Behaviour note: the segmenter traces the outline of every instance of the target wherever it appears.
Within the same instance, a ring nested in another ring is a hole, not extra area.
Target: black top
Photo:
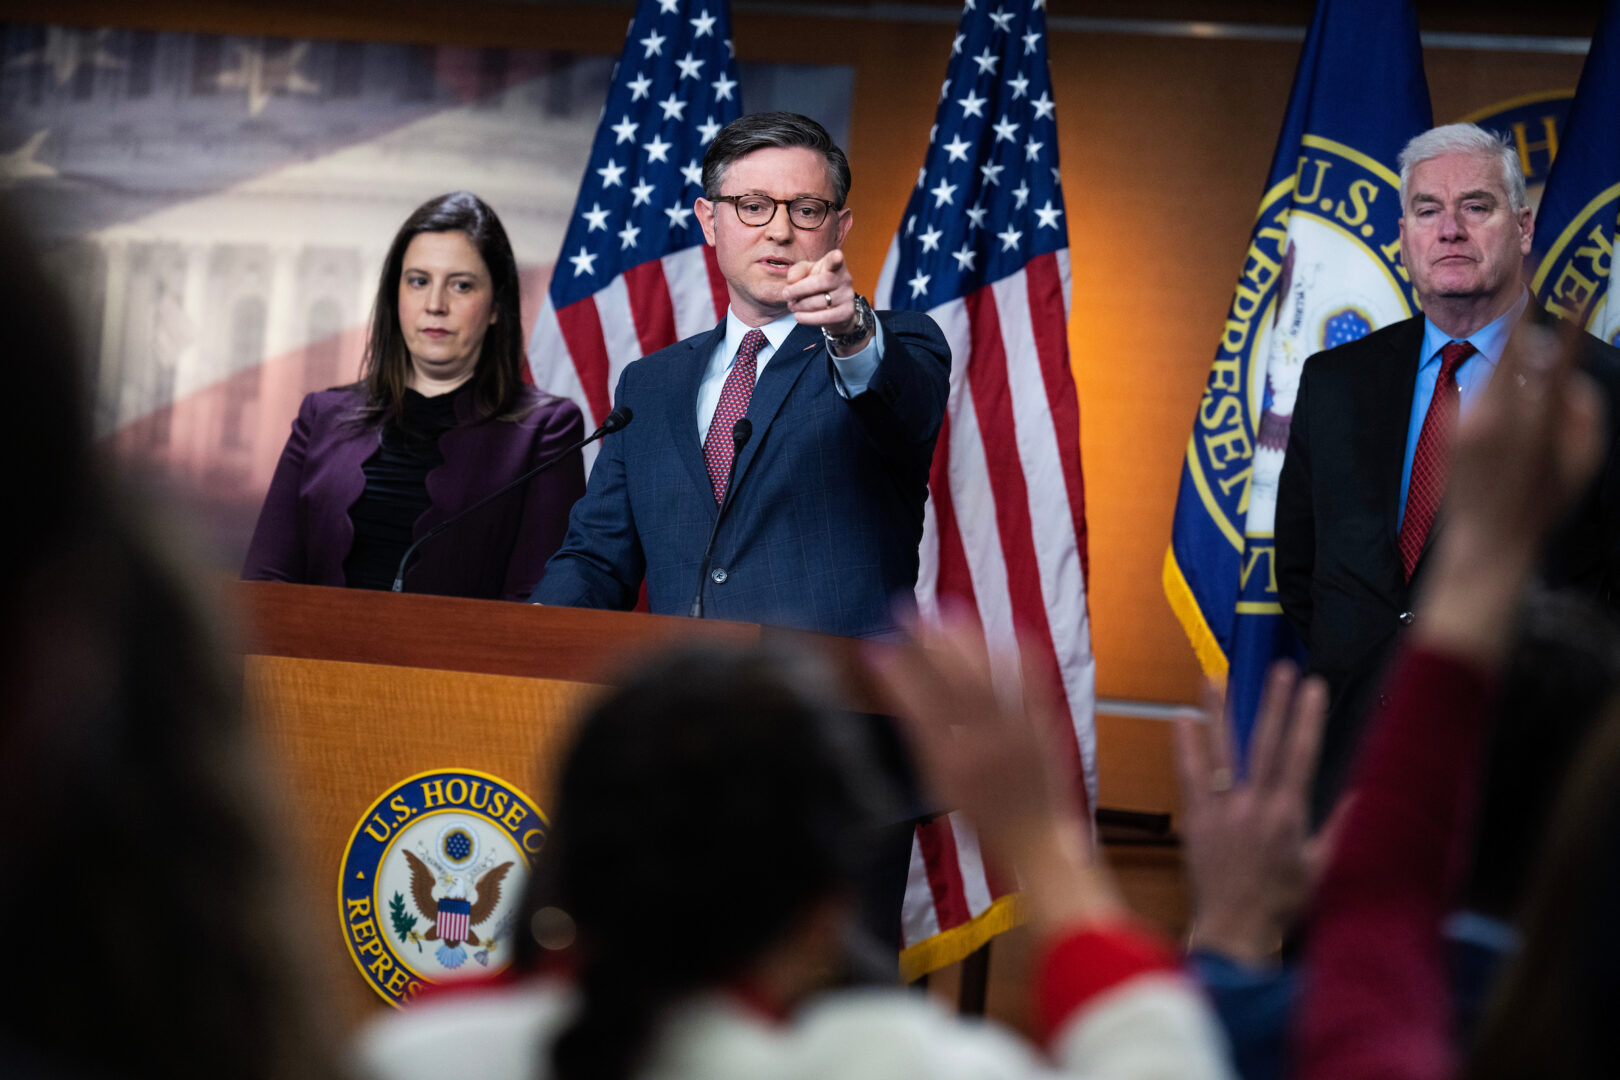
[[[348,512],[355,531],[353,544],[343,566],[347,587],[390,590],[401,560],[412,541],[415,522],[432,505],[426,486],[426,475],[444,461],[438,445],[441,434],[456,426],[456,401],[471,388],[470,381],[451,393],[428,398],[409,388],[405,393],[402,424],[392,420],[381,426],[378,449],[364,462],[365,488]]]

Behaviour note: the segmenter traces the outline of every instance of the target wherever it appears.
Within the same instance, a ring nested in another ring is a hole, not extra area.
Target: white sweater
[[[1078,1076],[1101,1080],[1224,1080],[1231,1076],[1223,1037],[1197,990],[1173,969],[1153,967],[1121,972],[1117,976],[1089,974],[1078,979],[1044,979],[1042,1011],[1060,1016],[1045,1053],[1002,1026],[952,1015],[926,995],[891,988],[825,993],[785,1022],[774,1021],[728,994],[708,994],[672,1010],[637,1080],[995,1080],[1034,1077]],[[566,982],[536,979],[513,987],[453,993],[379,1020],[363,1032],[358,1047],[364,1068],[380,1080],[449,1080],[460,1077],[513,1080],[550,1077],[548,1049],[578,1006],[577,992]]]

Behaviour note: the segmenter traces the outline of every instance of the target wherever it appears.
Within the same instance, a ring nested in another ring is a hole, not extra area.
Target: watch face
[[[823,326],[824,337],[828,343],[841,347],[851,345],[861,340],[874,331],[876,325],[875,314],[868,301],[857,293],[854,302],[856,317],[856,326],[846,335],[834,335]]]

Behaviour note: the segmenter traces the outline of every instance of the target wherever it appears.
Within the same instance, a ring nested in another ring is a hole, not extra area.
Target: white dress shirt
[[[712,355],[699,386],[696,417],[700,439],[705,438],[715,412],[728,374],[741,346],[743,338],[750,329],[728,308],[724,339]],[[879,324],[866,347],[848,358],[832,355],[836,389],[847,400],[863,392],[867,387],[883,355],[883,330]],[[791,312],[759,328],[765,334],[766,344],[760,351],[756,360],[755,382],[780,346],[799,324]]]

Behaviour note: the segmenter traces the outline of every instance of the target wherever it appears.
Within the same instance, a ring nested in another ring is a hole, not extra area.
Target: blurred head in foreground
[[[1580,749],[1553,815],[1520,924],[1523,946],[1505,974],[1482,1023],[1466,1074],[1474,1080],[1527,1077],[1596,1078],[1612,1075],[1620,1054],[1620,1029],[1613,1021],[1613,1003],[1620,998],[1620,829],[1620,702],[1611,700],[1605,715]]]
[[[1534,590],[1526,597],[1503,675],[1483,782],[1473,862],[1462,899],[1467,907],[1505,921],[1516,919],[1534,879],[1535,859],[1552,838],[1547,823],[1580,748],[1600,723],[1620,686],[1620,631],[1612,617],[1586,596]]]
[[[554,1074],[563,1080],[623,1078],[633,1073],[666,1007],[695,992],[724,985],[753,992],[782,1007],[840,978],[855,918],[852,891],[888,793],[863,744],[864,733],[854,718],[831,707],[814,687],[829,685],[827,675],[761,652],[707,650],[680,652],[657,662],[602,702],[583,723],[560,779],[554,826],[531,880],[528,911],[542,940],[558,921],[577,929],[575,977],[584,999],[583,1011],[554,1045]]]
[[[0,1074],[46,1076],[133,1076],[187,1073],[272,1077],[329,1075],[329,1044],[310,1021],[308,975],[283,948],[302,918],[285,904],[240,705],[241,675],[218,650],[219,632],[168,555],[178,538],[161,534],[104,478],[94,451],[72,324],[29,242],[7,210],[0,208],[0,269],[16,300],[8,337],[10,369],[23,385],[12,419],[15,500],[0,551],[7,570],[0,594],[0,860],[11,876],[0,910],[16,944],[7,976],[15,988],[0,1018]]]

